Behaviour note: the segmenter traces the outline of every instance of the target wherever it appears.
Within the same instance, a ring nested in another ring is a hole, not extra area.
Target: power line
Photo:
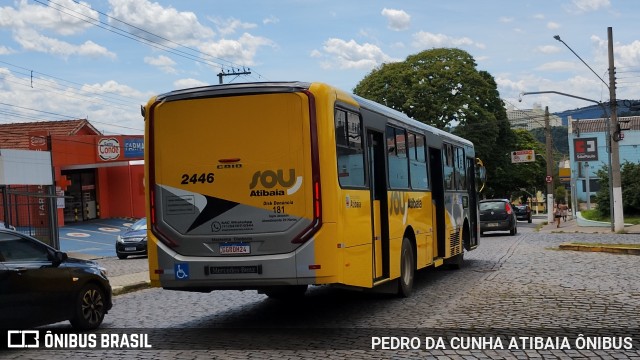
[[[49,7],[55,10],[83,21],[95,26],[124,37],[184,58],[209,65],[219,66],[223,70],[225,66],[230,67],[241,67],[244,65],[239,65],[225,59],[219,58],[191,47],[181,44],[116,18],[79,2],[75,1],[79,5],[95,11],[108,18],[152,36],[153,37],[196,53],[198,56],[189,53],[181,50],[172,48],[157,41],[135,34],[131,32],[114,26],[99,20],[94,19],[87,16],[53,1],[49,1],[49,3],[45,3],[39,0],[33,0],[43,5]],[[60,7],[79,15],[77,16],[64,11]],[[59,9],[51,5],[51,4],[59,5]],[[221,62],[209,60],[210,59],[215,59]],[[263,77],[259,73],[258,77]]]

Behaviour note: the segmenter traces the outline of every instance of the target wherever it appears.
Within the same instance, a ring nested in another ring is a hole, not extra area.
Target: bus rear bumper
[[[158,268],[159,286],[166,289],[205,292],[224,289],[231,290],[259,290],[263,287],[293,285],[309,285],[317,283],[315,270],[311,269],[309,265],[313,263],[314,255],[313,238],[292,253],[256,256],[214,257],[184,257],[158,241]]]

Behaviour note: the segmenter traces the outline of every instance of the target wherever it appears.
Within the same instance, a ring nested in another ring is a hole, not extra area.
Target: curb
[[[116,286],[112,287],[112,296],[116,296],[143,289],[149,288],[151,287],[150,282],[144,281],[122,286]]]
[[[640,255],[640,248],[619,247],[599,246],[586,245],[576,244],[560,244],[559,247],[560,250],[583,251],[590,252],[602,252],[619,254],[636,255]]]

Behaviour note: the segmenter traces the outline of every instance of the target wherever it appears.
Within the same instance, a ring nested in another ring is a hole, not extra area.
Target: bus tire
[[[263,289],[261,292],[262,293],[273,299],[282,300],[298,299],[304,296],[307,290],[307,285],[290,285],[288,286],[276,286]]]
[[[413,286],[415,270],[415,261],[413,248],[409,239],[405,237],[402,242],[400,265],[400,277],[398,280],[398,296],[408,298],[411,295]]]

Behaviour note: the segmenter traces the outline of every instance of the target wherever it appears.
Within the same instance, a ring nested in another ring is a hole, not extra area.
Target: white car
[[[3,228],[14,230],[16,230],[14,226],[8,225],[10,226],[6,226],[6,224],[2,221],[0,221],[0,229]]]

